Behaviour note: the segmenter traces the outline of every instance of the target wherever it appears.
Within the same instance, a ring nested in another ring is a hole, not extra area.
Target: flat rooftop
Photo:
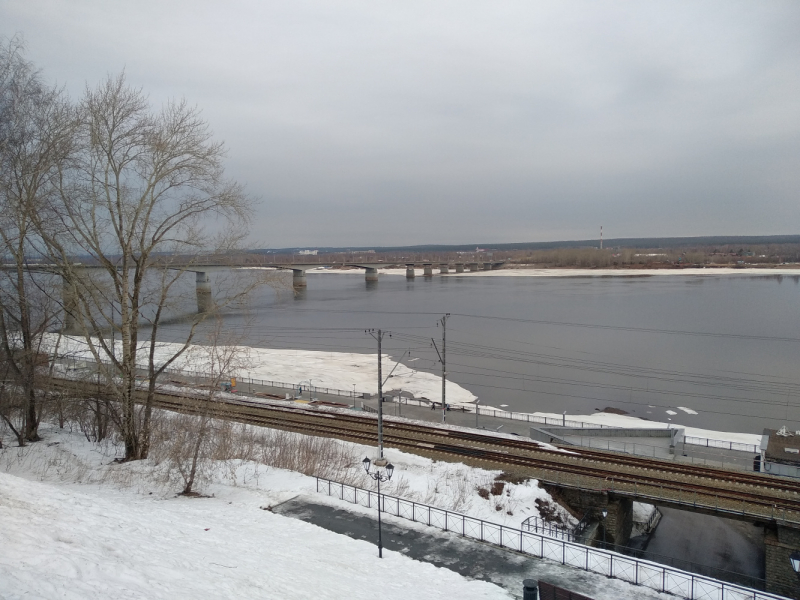
[[[767,461],[779,463],[800,466],[800,436],[793,433],[787,436],[778,435],[777,430],[765,429],[763,434],[768,437],[768,443],[765,455]]]

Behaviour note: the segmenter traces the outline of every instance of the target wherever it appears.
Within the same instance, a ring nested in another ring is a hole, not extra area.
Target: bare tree
[[[0,269],[0,357],[3,367],[3,390],[0,394],[0,415],[14,432],[20,444],[37,440],[41,411],[37,397],[42,395],[42,363],[47,359],[42,351],[43,335],[55,324],[60,308],[53,292],[53,275],[34,270],[43,254],[35,228],[43,208],[58,190],[57,179],[60,165],[70,151],[73,128],[72,112],[61,91],[45,86],[31,63],[24,58],[22,41],[16,38],[0,46],[0,251],[3,265]],[[11,424],[16,418],[18,425]]]
[[[198,110],[181,101],[171,101],[155,112],[141,90],[130,88],[122,75],[108,78],[95,89],[88,89],[79,107],[75,149],[69,162],[63,162],[60,192],[46,216],[59,222],[41,221],[40,232],[65,284],[65,309],[78,333],[85,339],[97,363],[110,365],[106,378],[120,412],[119,423],[127,460],[142,459],[148,455],[153,402],[157,378],[190,346],[200,324],[213,313],[244,295],[252,286],[238,287],[209,303],[204,312],[191,316],[179,349],[165,359],[157,357],[159,329],[167,318],[174,317],[174,306],[180,303],[181,282],[211,255],[222,257],[237,247],[245,232],[251,204],[239,185],[224,178],[224,147],[213,139]],[[116,349],[102,332],[110,327],[119,343]],[[144,407],[137,408],[137,394],[145,393]],[[140,374],[148,383],[144,390],[136,386]]]
[[[245,347],[241,345],[245,335],[245,330],[227,331],[221,318],[217,317],[206,335],[205,344],[193,346],[189,352],[189,358],[204,374],[208,391],[206,395],[195,402],[191,414],[181,416],[170,455],[170,460],[176,467],[184,481],[183,495],[193,495],[198,474],[198,470],[213,452],[215,446],[225,445],[225,434],[218,429],[224,429],[227,424],[215,418],[215,401],[220,393],[223,384],[231,381],[238,371],[248,366],[248,356]]]

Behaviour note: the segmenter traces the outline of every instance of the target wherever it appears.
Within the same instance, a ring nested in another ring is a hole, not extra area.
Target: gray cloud
[[[191,2],[146,0],[138,2],[7,0],[0,6],[1,34],[24,33],[30,57],[42,66],[46,78],[64,83],[76,97],[86,84],[125,67],[131,82],[148,90],[155,104],[170,96],[183,96],[202,107],[215,132],[229,145],[229,171],[264,202],[253,224],[253,238],[269,246],[361,245],[545,240],[593,237],[602,222],[607,236],[797,233],[800,225],[797,197],[800,181],[800,6],[793,2],[539,2],[535,3],[421,2]]]

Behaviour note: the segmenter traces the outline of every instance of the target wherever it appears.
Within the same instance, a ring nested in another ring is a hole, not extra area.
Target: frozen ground
[[[265,510],[288,500],[304,498],[366,515],[375,512],[315,493],[315,480],[297,473],[239,461],[224,461],[216,464],[205,498],[176,497],[176,482],[164,476],[164,467],[148,461],[113,463],[120,450],[113,444],[90,444],[83,435],[43,425],[44,441],[21,449],[7,446],[0,451],[0,599],[26,598],[264,598],[374,598],[379,580],[381,598],[511,598],[505,590],[490,583],[468,580],[451,571],[409,559],[399,552],[387,551],[382,562],[376,558],[374,542],[355,540]],[[498,472],[433,461],[389,449],[388,455],[396,467],[394,482],[386,490],[498,522],[517,523],[535,510],[534,501],[549,497],[532,482],[505,485],[502,495],[482,499],[475,489],[493,481]],[[617,581],[609,581],[607,594],[593,595],[599,600],[640,597],[645,590]],[[590,574],[567,568],[572,581],[581,582]],[[356,455],[374,454],[374,448],[352,445]],[[423,526],[398,520],[396,526],[423,531]],[[662,597],[647,590],[647,598]],[[560,569],[556,562],[547,569]]]

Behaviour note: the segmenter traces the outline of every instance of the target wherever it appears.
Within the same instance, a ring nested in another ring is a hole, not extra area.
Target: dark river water
[[[419,277],[408,282],[403,276],[382,275],[378,284],[366,283],[362,272],[350,274],[308,274],[308,288],[298,295],[265,287],[256,293],[249,311],[228,313],[225,328],[247,332],[245,343],[255,346],[376,353],[376,341],[363,330],[375,327],[392,333],[384,339],[383,351],[397,358],[411,350],[403,362],[415,368],[441,373],[430,338],[440,344],[443,330],[436,324],[445,312],[451,314],[447,324],[448,378],[473,392],[488,406],[508,405],[508,410],[587,414],[612,406],[634,416],[712,429],[760,433],[764,427],[800,429],[798,352],[800,348],[800,279],[796,276],[753,276],[547,277]],[[698,412],[690,415],[678,407]]]

